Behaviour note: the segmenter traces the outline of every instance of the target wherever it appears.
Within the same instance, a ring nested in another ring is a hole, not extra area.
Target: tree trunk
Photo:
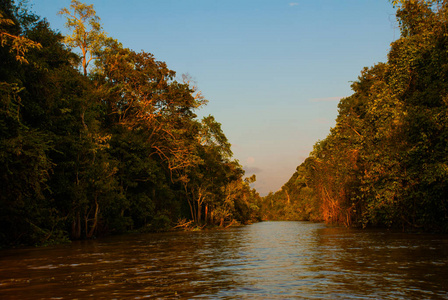
[[[96,229],[98,222],[99,207],[97,199],[97,195],[95,195],[95,211],[94,215],[93,224],[90,229],[88,233],[87,234],[87,238],[91,238],[93,235]],[[87,227],[86,228],[86,233],[87,231]],[[87,224],[85,225],[87,226]]]
[[[187,199],[190,209],[191,217],[194,222],[196,220],[195,215],[194,209],[190,200],[188,199]]]
[[[78,211],[77,214],[73,220],[72,225],[72,233],[71,235],[73,239],[80,239],[81,235],[81,228],[80,215]]]

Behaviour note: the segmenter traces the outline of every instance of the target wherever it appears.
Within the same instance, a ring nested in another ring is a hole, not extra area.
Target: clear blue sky
[[[89,0],[86,4],[93,4],[106,32],[125,46],[136,51],[143,50],[154,54],[157,60],[165,61],[170,69],[176,71],[179,77],[184,73],[189,73],[197,83],[204,96],[211,102],[197,113],[201,116],[211,114],[222,124],[222,128],[232,145],[234,156],[245,167],[246,175],[257,174],[255,187],[262,195],[279,190],[308,155],[317,141],[326,137],[336,120],[338,99],[351,95],[350,82],[356,80],[363,67],[386,61],[390,45],[399,35],[393,7],[387,0],[154,0]],[[59,9],[70,6],[70,0],[29,0],[33,11],[49,20],[52,28],[66,33],[63,16],[57,15]]]

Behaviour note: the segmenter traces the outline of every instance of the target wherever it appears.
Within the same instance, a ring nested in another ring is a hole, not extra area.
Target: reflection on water
[[[147,298],[188,299],[194,298],[211,299],[420,299],[448,299],[448,237],[436,235],[415,235],[375,231],[364,231],[341,228],[330,228],[324,225],[302,222],[264,222],[244,227],[220,231],[186,232],[125,236],[96,241],[79,242],[69,245],[40,249],[9,250],[0,252],[0,299],[72,299],[76,298],[115,299],[138,299]]]

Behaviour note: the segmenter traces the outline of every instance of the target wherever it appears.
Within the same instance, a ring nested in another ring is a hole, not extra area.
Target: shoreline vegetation
[[[0,247],[11,247],[23,245],[43,245],[129,232],[153,232],[170,230],[181,220],[187,220],[181,227],[224,226],[237,222],[243,224],[259,219],[258,201],[262,198],[249,185],[255,181],[255,176],[244,178],[243,168],[232,156],[231,146],[217,121],[211,115],[198,120],[195,111],[208,103],[189,75],[178,76],[163,61],[158,61],[149,53],[125,48],[116,40],[106,35],[92,5],[73,0],[69,8],[59,11],[66,19],[66,27],[72,32],[65,37],[51,29],[47,21],[29,11],[23,1],[16,4],[10,0],[0,0],[1,65],[0,82],[0,174],[2,182],[0,193]]]
[[[317,142],[309,156],[279,191],[262,197],[251,186],[256,176],[244,177],[244,169],[233,157],[231,146],[213,115],[199,120],[194,112],[208,102],[189,75],[179,76],[150,53],[125,48],[116,40],[106,35],[92,5],[72,0],[70,7],[61,10],[71,34],[65,37],[51,28],[48,22],[28,10],[25,1],[18,4],[11,0],[0,0],[0,132],[0,248],[28,245],[46,245],[113,234],[175,230],[197,230],[217,227],[222,228],[266,220],[322,221],[352,227],[396,228],[405,231],[448,232],[448,5],[446,1],[391,1],[396,8],[401,37],[392,43],[387,62],[364,69],[352,86],[354,94],[340,101],[336,125],[325,139]]]
[[[448,1],[396,0],[391,2],[397,10],[396,14],[401,36],[391,44],[387,61],[362,70],[361,74],[352,85],[353,95],[341,100],[338,106],[339,111],[335,126],[324,140],[318,141],[310,155],[296,170],[292,177],[278,192],[269,194],[264,200],[271,217],[282,216],[287,219],[322,219],[326,222],[364,228],[368,227],[393,228],[405,231],[448,233],[448,45]]]

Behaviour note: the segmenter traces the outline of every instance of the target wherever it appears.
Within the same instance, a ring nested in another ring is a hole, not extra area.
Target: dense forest
[[[117,41],[105,34],[93,6],[72,0],[70,7],[60,10],[72,35],[64,36],[52,29],[47,21],[29,11],[23,1],[18,4],[11,0],[0,0],[0,181],[0,247],[49,244],[64,241],[132,231],[144,232],[164,230],[175,227],[227,226],[238,223],[242,224],[259,219],[259,195],[250,186],[256,177],[244,178],[244,170],[232,156],[231,146],[217,121],[211,115],[198,120],[195,111],[207,103],[188,76],[176,77],[176,73],[168,68],[166,63],[156,60],[152,54],[143,51],[137,52],[124,47]]]
[[[232,156],[231,145],[213,115],[199,119],[195,112],[208,103],[188,75],[179,76],[150,53],[132,51],[105,34],[93,6],[72,0],[70,7],[61,10],[71,34],[66,36],[52,29],[47,21],[31,12],[23,2],[0,0],[0,224],[0,247],[49,244],[116,233],[161,231],[176,227],[226,226],[267,219],[322,221],[357,227],[382,227],[416,231],[448,232],[448,2],[444,0],[393,0],[401,36],[391,44],[387,61],[362,70],[358,80],[352,83],[353,94],[341,100],[335,126],[326,138],[316,143],[312,152],[280,190],[263,198],[250,186],[256,177],[244,178],[244,170]]]
[[[323,220],[327,222],[362,227],[389,227],[415,231],[448,232],[448,0],[397,0],[391,2],[397,9],[396,17],[402,35],[391,44],[387,62],[362,70],[361,75],[351,86],[354,92],[351,96],[341,100],[338,106],[339,112],[335,126],[326,138],[316,143],[314,149],[281,190],[264,198],[262,205],[263,218],[270,219],[305,220]]]

